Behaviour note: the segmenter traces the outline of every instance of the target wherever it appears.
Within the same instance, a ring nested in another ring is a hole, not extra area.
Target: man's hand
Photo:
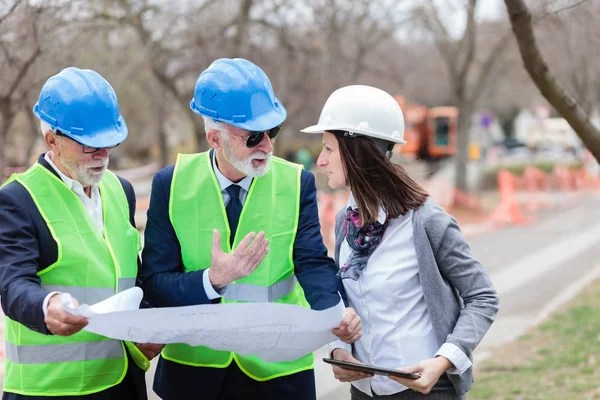
[[[85,317],[72,315],[70,314],[62,308],[59,292],[51,297],[48,303],[48,309],[44,321],[49,331],[55,335],[64,336],[70,336],[82,330],[88,323],[88,321]],[[79,304],[78,301],[73,298],[73,302],[76,308]]]
[[[349,382],[362,379],[369,378],[373,376],[372,374],[366,372],[347,369],[343,368],[339,366],[332,366],[333,373],[335,378],[342,382]],[[361,362],[353,357],[351,353],[345,349],[337,348],[332,353],[332,357],[336,360],[338,360],[352,363],[361,364]]]
[[[346,308],[345,316],[339,326],[332,331],[335,335],[343,341],[350,344],[358,340],[362,335],[362,329],[361,325],[360,318],[356,313],[352,307]]]
[[[145,355],[148,360],[151,360],[157,356],[165,346],[164,344],[139,343],[135,343],[136,347]]]
[[[407,387],[423,394],[428,394],[438,381],[441,375],[454,365],[449,360],[444,357],[439,356],[439,357],[422,360],[416,366],[404,367],[399,369],[409,372],[417,372],[421,374],[421,378],[413,380],[390,375],[389,378],[390,378]]]
[[[268,252],[268,240],[264,238],[264,231],[257,234],[253,232],[248,234],[244,238],[232,252],[227,254],[222,251],[220,245],[220,234],[218,230],[214,230],[212,251],[211,254],[211,264],[209,272],[209,279],[214,288],[219,289],[236,280],[249,275],[255,270],[262,261]]]

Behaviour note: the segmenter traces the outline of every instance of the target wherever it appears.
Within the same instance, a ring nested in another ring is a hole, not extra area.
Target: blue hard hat
[[[196,113],[244,129],[252,131],[265,131],[282,124],[288,115],[285,108],[275,96],[272,86],[268,77],[259,67],[247,60],[239,58],[232,59],[222,58],[215,61],[204,71],[198,77],[195,88],[194,96],[190,103],[190,108]]]
[[[127,126],[124,119],[119,112],[117,97],[111,85],[99,74],[95,71],[69,67],[48,79],[43,86],[38,100],[33,109],[33,113],[41,120],[49,123],[52,129],[56,129],[78,142],[90,147],[101,148],[114,146],[124,141],[128,134]]]

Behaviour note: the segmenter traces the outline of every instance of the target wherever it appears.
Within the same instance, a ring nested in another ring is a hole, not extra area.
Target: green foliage
[[[471,400],[488,399],[496,400],[505,399],[534,399],[538,400],[589,399],[596,398],[600,392],[600,312],[600,281],[595,281],[567,308],[508,347],[500,350],[480,366],[476,375],[474,387],[467,397]]]

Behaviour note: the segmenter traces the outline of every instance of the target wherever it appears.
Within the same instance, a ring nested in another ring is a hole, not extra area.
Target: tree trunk
[[[6,147],[5,140],[15,115],[2,115],[0,122],[0,182],[4,182],[5,178],[5,167],[6,163],[5,158],[5,151]]]
[[[564,117],[596,159],[600,162],[600,131],[592,123],[577,101],[550,72],[548,66],[537,45],[532,25],[532,16],[523,0],[504,0],[506,5],[512,27],[519,46],[520,53],[527,71],[542,94],[557,111]]]
[[[234,38],[234,44],[235,54],[239,57],[247,58],[247,41],[250,24],[250,11],[253,5],[253,0],[244,0],[241,6],[238,18],[237,34]]]
[[[192,123],[193,129],[196,145],[196,152],[200,152],[208,150],[208,143],[206,139],[203,120],[202,117],[192,112],[188,108],[190,115],[190,120]]]
[[[156,115],[157,133],[157,137],[160,150],[160,167],[161,169],[169,165],[169,151],[167,137],[166,128],[165,130],[166,111],[163,103],[159,103]]]
[[[457,134],[457,148],[455,160],[455,187],[463,191],[468,191],[468,172],[467,168],[468,160],[468,151],[470,140],[472,105],[463,101],[458,103],[459,111]]]
[[[4,165],[5,167],[4,154],[5,144],[4,135],[0,134],[0,184],[2,184],[5,180],[5,175]]]
[[[25,167],[29,167],[31,157],[36,144],[41,137],[40,130],[37,118],[34,117],[33,113],[29,111],[32,107],[26,110],[26,114],[29,128],[29,134],[27,138],[27,145],[23,160],[21,162]]]

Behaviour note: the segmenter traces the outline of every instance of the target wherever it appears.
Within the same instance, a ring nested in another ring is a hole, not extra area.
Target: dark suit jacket
[[[175,307],[210,303],[204,290],[203,283],[204,270],[184,273],[180,245],[169,217],[169,199],[174,166],[170,166],[158,172],[153,179],[151,196],[145,233],[145,243],[142,255],[143,277],[147,300],[155,307]],[[323,243],[319,223],[314,174],[302,170],[301,179],[300,208],[297,235],[294,243],[293,256],[296,276],[305,293],[307,300],[313,309],[320,310],[331,307],[339,302],[339,291],[345,297],[341,281],[336,277],[337,269],[333,260],[327,256],[327,250]],[[200,193],[197,201],[201,201]]]
[[[0,298],[3,311],[7,316],[34,331],[46,334],[51,334],[46,327],[42,308],[43,300],[49,292],[41,287],[41,280],[37,273],[51,265],[58,259],[58,248],[46,224],[27,190],[20,184],[15,181],[0,189]],[[126,180],[119,178],[126,195],[130,211],[130,223],[135,227],[134,219],[136,204],[135,194],[132,185]],[[58,176],[54,170],[41,155],[37,162]],[[141,277],[138,273],[137,285],[141,287]],[[15,395],[10,398],[28,398],[25,396]]]
[[[206,270],[184,273],[180,245],[169,218],[169,199],[174,166],[170,166],[158,172],[153,179],[151,196],[145,233],[145,243],[142,255],[144,285],[148,301],[155,307],[167,307],[184,306],[210,303],[203,286],[203,275]],[[301,177],[301,186],[299,220],[293,251],[295,274],[312,309],[321,310],[331,307],[339,302],[341,292],[345,302],[345,296],[341,282],[336,276],[337,269],[332,259],[327,256],[327,250],[323,243],[319,223],[314,174],[302,170]],[[179,385],[174,382],[160,382],[166,368],[178,369],[176,374],[168,373],[169,376],[181,377],[181,383],[187,386],[200,387],[218,382],[212,373],[196,376],[203,368],[185,367],[161,358],[155,379],[155,389],[166,394],[170,387]],[[224,375],[227,369],[219,369]],[[198,193],[198,201],[202,200]]]

